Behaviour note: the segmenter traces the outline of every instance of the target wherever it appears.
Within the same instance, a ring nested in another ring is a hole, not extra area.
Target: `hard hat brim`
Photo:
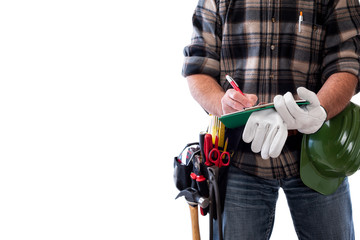
[[[335,192],[340,185],[343,181],[345,177],[326,177],[320,174],[312,163],[313,162],[309,159],[309,155],[303,152],[301,153],[300,170],[300,176],[304,184],[310,188],[324,195],[329,195]],[[306,135],[304,135],[302,142],[302,149],[305,149],[303,144],[306,144]]]

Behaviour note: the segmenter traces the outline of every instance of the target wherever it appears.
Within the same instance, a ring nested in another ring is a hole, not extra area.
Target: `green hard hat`
[[[303,135],[300,165],[300,175],[304,184],[316,191],[322,194],[327,195],[334,193],[346,176],[350,176],[358,170],[360,166],[360,106],[351,102],[343,111],[333,118],[325,122],[321,128],[315,134]]]

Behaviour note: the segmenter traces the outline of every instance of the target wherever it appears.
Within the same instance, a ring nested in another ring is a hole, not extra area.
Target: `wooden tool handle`
[[[199,228],[198,213],[198,206],[193,206],[189,205],[191,218],[192,230],[192,232],[193,240],[200,240],[200,232]]]

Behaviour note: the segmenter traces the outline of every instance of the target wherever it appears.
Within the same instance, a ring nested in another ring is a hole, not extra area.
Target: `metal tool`
[[[188,188],[183,190],[177,195],[176,199],[180,197],[184,196],[186,200],[188,203],[189,204],[193,206],[198,205],[201,207],[206,208],[209,204],[209,199],[201,196],[198,191],[194,188]]]

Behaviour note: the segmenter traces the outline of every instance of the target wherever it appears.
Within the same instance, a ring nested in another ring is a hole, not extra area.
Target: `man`
[[[299,164],[302,134],[308,134],[316,132],[326,120],[335,116],[344,109],[355,92],[359,78],[360,28],[360,10],[358,0],[284,0],[280,1],[236,0],[200,0],[193,16],[193,27],[194,31],[191,44],[184,49],[185,59],[183,74],[187,79],[192,97],[209,113],[218,116],[252,106],[259,102],[275,102],[275,109],[260,111],[252,114],[244,128],[228,131],[231,141],[237,143],[228,176],[223,217],[223,231],[225,239],[269,239],[273,226],[278,189],[282,187],[286,195],[296,231],[300,239],[354,239],[350,194],[347,178],[340,186],[335,193],[325,196],[305,186],[299,176]],[[234,78],[245,96],[234,90],[225,79],[226,73]],[[305,107],[296,107],[294,99],[306,99],[311,103]]]

